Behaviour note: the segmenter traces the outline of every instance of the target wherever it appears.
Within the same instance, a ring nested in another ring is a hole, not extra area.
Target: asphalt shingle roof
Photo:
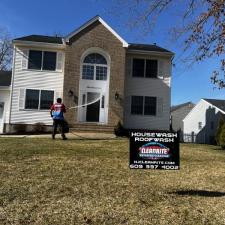
[[[225,112],[225,100],[219,99],[205,99],[204,97],[204,100],[215,106]]]
[[[0,86],[5,86],[7,87],[11,85],[11,80],[12,72],[10,71],[4,71],[0,70]]]
[[[63,44],[62,37],[49,36],[39,35],[28,35],[30,36],[26,36],[14,39],[14,40],[25,41],[39,42],[50,43],[59,44]]]
[[[176,105],[171,107],[171,112],[172,112],[187,105],[191,105],[192,107],[192,109],[195,105],[195,104],[191,102],[187,102],[182,104]]]
[[[128,50],[130,49],[131,50],[149,51],[160,52],[164,52],[173,54],[174,53],[166,49],[160,47],[154,44],[153,45],[147,44],[141,44],[133,43],[129,43]]]

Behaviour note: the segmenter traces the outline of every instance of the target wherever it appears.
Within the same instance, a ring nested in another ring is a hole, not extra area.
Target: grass
[[[175,224],[190,225],[211,224],[220,225],[225,224],[225,151],[219,150],[215,146],[199,145],[181,145],[181,171],[130,170],[128,166],[128,154],[129,144],[127,139],[92,141],[68,140],[68,141],[41,139],[26,139],[0,138],[0,225],[30,224],[39,225],[78,225],[82,224],[105,225],[123,225],[156,224],[162,225]]]

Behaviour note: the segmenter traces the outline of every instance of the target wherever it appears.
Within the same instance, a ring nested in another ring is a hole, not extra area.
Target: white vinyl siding
[[[170,115],[171,93],[170,83],[171,71],[171,59],[167,57],[155,57],[145,56],[134,54],[127,54],[126,67],[125,89],[124,120],[124,124],[125,128],[132,129],[147,129],[164,130],[168,130],[170,125]],[[140,77],[132,77],[132,59],[134,58],[154,59],[158,60],[158,75],[159,79],[152,79]],[[155,116],[151,115],[133,115],[130,113],[131,101],[131,96],[154,96],[157,98],[156,103],[157,107]]]
[[[217,127],[219,119],[223,116],[225,119],[225,113],[221,110],[220,110],[206,101],[202,99],[199,102],[189,113],[183,120],[183,126],[184,140],[185,142],[189,142],[191,134],[195,135],[196,136],[195,141],[198,143],[210,143],[210,141],[211,137],[215,136],[215,134]],[[214,129],[212,129],[211,125],[212,121],[214,124]]]
[[[52,124],[52,120],[48,111],[32,111],[24,110],[25,96],[25,89],[53,90],[55,91],[55,97],[63,97],[63,62],[61,65],[57,65],[58,69],[60,68],[62,72],[56,71],[47,71],[29,70],[24,68],[24,65],[26,65],[25,60],[26,55],[29,49],[19,48],[17,46],[16,51],[15,57],[14,80],[12,98],[11,119],[10,123],[20,123],[33,124],[38,122],[42,122],[48,125]],[[61,54],[60,59],[62,63],[64,59],[64,52],[59,51],[57,55]],[[38,49],[36,50],[48,51],[48,49]]]

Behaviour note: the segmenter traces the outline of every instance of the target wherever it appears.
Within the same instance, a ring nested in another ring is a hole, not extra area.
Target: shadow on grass
[[[175,194],[183,196],[194,196],[209,197],[221,197],[225,196],[225,192],[212,191],[200,190],[180,190],[182,191],[170,192],[170,194]]]
[[[212,150],[220,151],[224,151],[225,152],[224,148],[223,150],[220,146],[214,146],[213,145]]]

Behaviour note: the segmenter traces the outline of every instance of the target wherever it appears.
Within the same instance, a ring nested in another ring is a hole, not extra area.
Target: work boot
[[[68,140],[67,139],[65,135],[62,135],[62,139],[64,140]]]

